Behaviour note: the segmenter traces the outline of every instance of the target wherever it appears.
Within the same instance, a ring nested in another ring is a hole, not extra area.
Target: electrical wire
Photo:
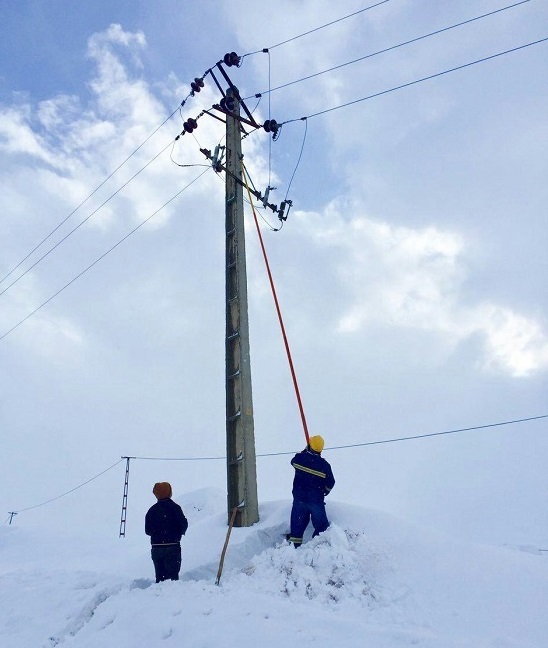
[[[209,167],[201,173],[173,196],[165,203],[121,239],[72,279],[56,292],[6,332],[0,336],[0,340],[2,340],[50,302],[62,292],[76,281],[109,254],[162,210],[205,174],[209,171],[211,167]]]
[[[241,57],[242,59],[248,56],[260,53],[266,52],[301,38],[305,36],[323,29],[367,11],[387,3],[391,0],[382,0],[381,2],[371,5],[332,21],[285,40],[269,47],[254,51],[246,54]]]
[[[38,508],[45,505],[57,500],[79,489],[93,481],[104,474],[109,471],[123,461],[123,459],[121,459],[116,462],[104,470],[93,477],[73,488],[59,495],[41,503],[36,505],[14,511],[11,512],[14,514],[16,514]]]
[[[279,123],[279,126],[297,121],[309,119],[374,98],[429,80],[460,70],[494,59],[507,54],[513,53],[538,44],[548,41],[548,36],[544,38],[485,57],[470,62],[441,72],[437,73],[370,95],[336,106],[310,114],[304,117],[290,119]]]
[[[44,254],[39,258],[19,276],[0,292],[0,296],[4,295],[8,290],[27,274],[73,234],[93,216],[109,202],[161,155],[171,146],[171,142],[170,142],[138,171],[122,185],[85,218],[62,238]]]
[[[533,421],[548,418],[548,414],[537,416],[524,418],[471,427],[455,429],[451,430],[404,437],[398,437],[387,439],[337,446],[326,446],[324,450],[334,450],[352,448],[414,440],[452,434],[515,424]],[[198,457],[184,457],[180,458],[166,457],[131,457],[132,459],[158,461],[200,461],[219,460],[226,459],[226,456]],[[285,452],[267,453],[262,453],[256,454],[256,457],[264,457],[290,455],[295,451],[283,451]]]
[[[200,167],[208,167],[211,165],[192,163],[194,164],[183,164],[176,161],[173,156],[174,151],[177,140],[174,140],[170,154],[170,158],[173,163],[177,166],[181,168]],[[200,146],[195,137],[194,138],[198,144],[198,146]]]
[[[269,90],[251,96],[259,97],[268,93],[269,95],[273,92],[302,82],[345,67],[368,59],[399,48],[454,29],[510,9],[522,5],[532,0],[521,0],[521,1],[495,10],[428,33],[383,49],[374,52],[332,67],[306,76],[275,87],[271,88],[269,82]],[[250,96],[244,99],[250,99]]]
[[[268,138],[269,144],[268,171],[268,186],[271,187],[271,175],[272,153],[272,138],[270,137]],[[268,84],[270,90],[271,87],[271,61],[270,52],[268,52]],[[271,94],[269,90],[268,98],[268,119],[271,120]]]
[[[145,461],[209,461],[226,460],[226,456],[182,457],[160,457],[138,456],[124,456],[101,472],[73,488],[57,496],[35,505],[21,509],[10,511],[5,523],[14,515],[41,507],[59,499],[83,487],[106,473],[126,459],[140,460]],[[439,432],[380,440],[361,443],[338,446],[326,446],[324,450],[334,450],[360,447],[427,438],[431,437],[503,426],[548,418],[548,414],[537,416],[524,418],[478,426],[457,429]],[[285,452],[267,453],[256,454],[256,457],[266,457],[290,455],[294,454],[294,450]]]
[[[308,127],[308,121],[309,120],[305,119],[305,130],[301,147],[296,166],[293,172],[288,185],[286,194],[285,199],[288,197],[291,186],[297,170],[300,164],[302,156],[307,135]]]
[[[189,98],[195,94],[194,91],[190,91],[186,98],[182,100],[178,107],[158,126],[150,134],[133,152],[110,173],[83,201],[75,208],[39,243],[20,261],[5,275],[0,280],[0,285],[6,279],[18,268],[37,250],[69,219],[103,186],[163,127],[186,103]],[[209,69],[201,76],[202,80],[211,70]]]
[[[0,280],[0,285],[6,279],[18,268],[36,251],[69,219],[103,186],[153,137],[175,114],[179,108],[178,108],[170,114],[140,145],[122,162],[74,209],[39,243],[16,265],[5,275]]]

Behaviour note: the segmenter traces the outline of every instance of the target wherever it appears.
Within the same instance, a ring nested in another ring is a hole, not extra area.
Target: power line
[[[383,49],[374,52],[332,67],[289,82],[275,87],[261,93],[258,93],[252,96],[258,97],[268,93],[269,94],[275,91],[319,76],[376,56],[422,40],[479,20],[521,5],[529,2],[532,0],[521,0],[521,1],[498,9],[460,22],[428,33]],[[252,97],[246,97],[247,100]]]
[[[5,275],[0,280],[0,285],[6,279],[18,268],[37,250],[72,216],[105,184],[159,131],[173,116],[179,108],[178,108],[170,114],[137,148],[122,162],[71,212],[39,243],[18,263]]]
[[[503,426],[548,418],[548,414],[538,416],[495,423],[486,425],[463,428],[439,432],[416,435],[405,437],[401,437],[355,444],[329,447],[329,449],[341,449],[374,445],[419,439],[452,434],[483,429]]]
[[[62,292],[76,281],[88,271],[97,264],[122,243],[173,201],[181,194],[206,173],[210,170],[210,167],[201,173],[154,212],[121,239],[71,280],[35,309],[2,335],[0,337],[0,341],[6,337]]]
[[[325,450],[335,450],[399,442],[452,434],[490,428],[527,422],[548,418],[548,414],[477,426],[462,428],[439,432],[429,433],[404,437],[398,437],[387,439],[337,446],[326,446]],[[195,457],[185,457],[181,458],[165,457],[138,457],[130,457],[137,460],[168,461],[196,461],[225,460],[227,456]],[[281,456],[294,454],[294,451],[256,454],[257,457]]]
[[[138,171],[113,193],[102,203],[76,226],[71,230],[53,246],[5,288],[0,293],[0,297],[5,293],[14,285],[27,274],[75,232],[119,193],[161,155],[173,144],[171,142],[165,147],[150,160]]]
[[[427,438],[431,437],[503,426],[548,418],[548,414],[538,416],[512,420],[484,425],[432,433],[387,439],[339,446],[331,446],[324,448],[327,450],[334,450],[360,447]],[[185,457],[181,458],[165,457],[124,456],[101,472],[73,488],[59,495],[38,504],[25,508],[10,512],[6,522],[14,515],[34,509],[46,505],[63,497],[79,489],[93,481],[112,469],[126,459],[157,461],[197,461],[226,460],[226,456],[194,457]],[[288,452],[268,453],[257,454],[256,457],[265,457],[289,455],[294,454],[293,450]]]
[[[452,72],[464,69],[483,62],[539,44],[548,41],[548,36],[541,39],[494,54],[441,72],[437,73],[370,95],[336,106],[302,117],[287,120],[279,123],[278,126],[312,118],[371,99],[435,78],[439,77]]]
[[[273,49],[281,46],[328,27],[364,12],[389,2],[391,0],[383,0],[380,2],[366,7],[317,27],[295,36],[278,43],[269,47],[245,54],[242,58],[259,53],[265,53]]]
[[[153,131],[150,134],[136,149],[107,176],[86,198],[63,219],[57,226],[5,275],[0,280],[0,284],[14,272],[18,268],[37,250],[73,215],[106,183],[159,131],[185,104],[189,98],[195,95],[196,90],[193,87],[186,98],[182,100],[178,107]],[[210,70],[208,69],[201,78],[202,80]]]
[[[39,504],[15,511],[9,513],[16,514],[34,509],[43,506],[59,499],[83,487],[104,474],[110,470],[123,461],[123,459],[121,459],[116,462],[104,470],[93,477],[73,488],[57,496],[50,499]]]
[[[294,178],[302,158],[308,130],[308,122],[309,121],[305,120],[305,130],[298,158],[296,165],[289,182],[288,185],[285,198],[287,199]],[[283,220],[282,223],[283,226]]]

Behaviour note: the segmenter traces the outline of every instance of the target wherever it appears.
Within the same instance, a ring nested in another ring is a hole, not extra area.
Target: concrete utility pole
[[[229,523],[234,509],[239,507],[234,519],[234,526],[250,526],[259,520],[258,506],[250,357],[243,199],[241,139],[241,123],[238,118],[240,111],[239,103],[232,90],[227,90],[227,100],[234,99],[234,111],[226,116],[226,260],[225,279],[226,301],[226,339],[225,343],[227,475],[227,498]]]

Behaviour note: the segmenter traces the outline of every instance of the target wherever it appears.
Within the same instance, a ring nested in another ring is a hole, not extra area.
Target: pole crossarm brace
[[[223,76],[229,87],[232,92],[233,97],[237,100],[240,106],[244,111],[248,118],[247,120],[239,115],[233,115],[229,112],[230,115],[250,125],[255,128],[259,128],[262,126],[257,123],[241,97],[237,88],[233,83],[224,69],[221,60],[216,65],[216,66]],[[224,100],[227,96],[214,74],[212,68],[209,71],[214,81],[222,95]],[[226,113],[227,112],[220,107],[214,106],[214,108]]]
[[[261,126],[254,121],[248,120],[241,116],[234,116],[230,111],[223,109],[221,105],[215,103],[212,107],[213,109],[235,118],[241,122],[249,125],[256,129],[261,128]],[[207,111],[203,111],[213,116],[215,116]]]

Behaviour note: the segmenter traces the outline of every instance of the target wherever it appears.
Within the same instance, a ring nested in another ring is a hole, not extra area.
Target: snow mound
[[[327,531],[296,549],[292,544],[286,542],[273,548],[267,549],[255,556],[241,572],[231,574],[229,586],[244,587],[255,591],[289,598],[293,600],[314,600],[321,604],[334,605],[353,600],[370,609],[382,599],[381,588],[377,582],[379,572],[387,570],[386,559],[371,548],[364,532],[344,530],[334,524]]]
[[[182,508],[190,523],[194,523],[226,510],[226,494],[219,488],[208,487],[199,489],[175,498],[174,499]]]
[[[127,538],[68,536],[64,533],[47,536],[16,527],[0,529],[0,647],[5,648],[176,648],[183,645],[198,648],[274,648],[297,641],[300,647],[369,645],[378,648],[404,648],[414,644],[426,648],[545,648],[548,625],[545,609],[548,598],[548,560],[523,549],[469,545],[416,527],[384,513],[329,500],[327,507],[331,528],[314,539],[305,533],[305,542],[298,550],[286,541],[291,501],[271,502],[260,506],[260,521],[251,527],[232,529],[220,586],[215,584],[220,555],[227,533],[227,514],[219,491],[205,489],[177,498],[192,522],[183,541],[183,563],[180,582],[154,583],[148,543],[144,534]]]

